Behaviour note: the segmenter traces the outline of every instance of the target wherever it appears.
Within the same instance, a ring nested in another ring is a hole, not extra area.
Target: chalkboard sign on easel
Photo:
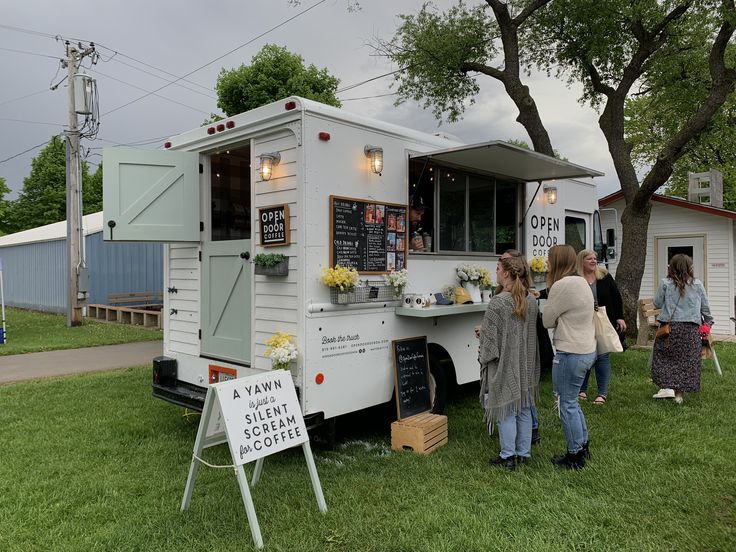
[[[334,196],[330,196],[330,266],[340,265],[355,268],[359,273],[380,274],[402,269],[406,267],[408,244],[407,233],[408,215],[406,205],[361,199]]]
[[[421,336],[392,341],[392,348],[394,359],[394,376],[396,395],[398,419],[401,420],[420,413],[429,411],[431,407],[429,388],[428,355],[426,336]]]

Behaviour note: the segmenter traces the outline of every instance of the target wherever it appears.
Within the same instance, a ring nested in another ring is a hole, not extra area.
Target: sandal
[[[598,395],[593,402],[594,405],[604,405],[606,402],[606,397],[602,395]]]
[[[580,393],[579,391],[578,398],[581,400],[587,400],[588,397],[586,392],[582,391]]]

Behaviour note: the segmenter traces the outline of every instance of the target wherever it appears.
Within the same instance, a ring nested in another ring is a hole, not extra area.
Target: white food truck
[[[406,267],[409,281],[405,294],[432,294],[457,283],[456,267],[463,262],[483,265],[494,277],[497,258],[508,248],[520,249],[529,257],[542,256],[557,242],[602,250],[596,190],[590,179],[603,173],[499,141],[471,145],[367,118],[298,97],[291,97],[171,138],[160,151],[113,148],[104,151],[104,238],[109,241],[153,241],[165,243],[164,263],[163,356],[153,359],[153,395],[177,404],[201,410],[207,384],[273,369],[265,353],[266,341],[279,331],[292,335],[299,355],[290,368],[308,426],[391,400],[395,389],[391,340],[426,335],[435,412],[443,409],[447,385],[468,383],[479,378],[474,326],[482,320],[485,303],[410,308],[384,290],[382,274]],[[322,269],[338,263],[356,267],[368,284],[359,288],[363,298],[344,302],[320,280]],[[255,274],[253,256],[262,252],[286,254],[289,268],[285,276]],[[424,208],[418,221],[409,212],[410,199]],[[410,251],[410,242],[419,236],[423,251]]]

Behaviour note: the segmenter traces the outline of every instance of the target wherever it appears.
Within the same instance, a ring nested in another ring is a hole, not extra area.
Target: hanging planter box
[[[289,257],[287,257],[275,265],[270,267],[263,266],[256,264],[255,267],[255,275],[276,276],[287,276],[289,268]]]

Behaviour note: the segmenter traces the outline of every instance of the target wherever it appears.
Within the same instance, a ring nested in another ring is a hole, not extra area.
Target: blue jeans
[[[537,410],[535,404],[530,407],[531,409],[532,425],[532,429],[538,429],[539,427],[539,419]]]
[[[597,394],[606,397],[608,393],[608,388],[612,369],[610,360],[609,353],[603,353],[605,354],[598,355],[594,363],[595,372],[597,387]],[[587,392],[589,379],[591,372],[590,369],[586,374],[581,387],[581,391]]]
[[[499,457],[506,458],[513,456],[531,457],[532,420],[531,407],[525,407],[520,409],[517,414],[511,414],[502,420],[497,421],[499,437],[500,449]]]
[[[584,443],[588,442],[588,432],[583,413],[578,402],[578,395],[587,371],[591,368],[596,359],[596,353],[582,354],[567,353],[557,350],[553,362],[552,375],[554,388],[558,394],[560,419],[567,444],[568,453],[578,453],[582,448]]]

